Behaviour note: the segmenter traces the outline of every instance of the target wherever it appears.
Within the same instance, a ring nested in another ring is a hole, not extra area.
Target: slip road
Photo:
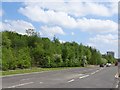
[[[117,84],[114,83],[116,82],[115,75],[117,71],[117,67],[113,66],[110,67],[100,68],[100,67],[82,68],[76,68],[61,70],[55,71],[51,71],[39,73],[34,73],[22,75],[18,75],[12,76],[2,77],[2,88],[108,88],[117,87]]]

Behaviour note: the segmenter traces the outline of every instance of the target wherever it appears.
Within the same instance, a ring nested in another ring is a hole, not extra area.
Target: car
[[[115,66],[119,65],[118,64],[118,62],[115,62]]]
[[[111,63],[107,63],[106,66],[106,67],[110,67],[111,65]]]
[[[104,64],[100,64],[100,67],[104,67]]]

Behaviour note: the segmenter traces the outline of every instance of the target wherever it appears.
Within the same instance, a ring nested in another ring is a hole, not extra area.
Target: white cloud
[[[4,13],[4,12],[0,7],[0,17],[2,17]]]
[[[106,20],[94,19],[89,19],[85,18],[81,19],[77,19],[70,16],[67,13],[63,12],[58,12],[53,10],[49,10],[45,11],[38,6],[30,6],[32,5],[28,6],[24,8],[20,8],[19,11],[20,12],[24,15],[28,17],[30,19],[34,21],[43,23],[51,25],[56,25],[61,26],[65,28],[74,29],[79,28],[77,29],[82,29],[82,31],[98,32],[105,32],[103,33],[112,32],[117,32],[117,23],[114,22],[110,20]]]
[[[91,46],[92,46],[102,51],[101,52],[101,53],[105,53],[107,51],[112,51],[116,52],[116,57],[118,57],[118,38],[117,34],[112,35],[114,34],[98,35],[100,34],[96,35],[96,36],[89,39],[89,41],[88,45]]]
[[[51,27],[45,26],[41,26],[41,32],[40,30],[41,35],[45,36],[52,37],[57,34],[61,35],[65,35],[65,32],[62,30],[63,29],[57,26]]]
[[[93,1],[89,2],[91,1],[87,2],[77,0],[79,1],[73,1],[71,0],[67,1],[67,2],[66,4],[64,0],[62,0],[59,2],[54,1],[52,2],[43,1],[37,2],[31,2],[33,3],[29,2],[25,2],[24,4],[26,7],[30,7],[37,6],[40,8],[44,9],[53,10],[59,12],[66,12],[66,13],[77,17],[89,15],[105,16],[111,16],[118,13],[117,11],[118,9],[118,3],[116,2],[112,2],[107,5],[104,5],[107,3],[100,3]]]
[[[41,22],[47,24],[58,24],[64,27],[75,27],[76,23],[75,19],[67,15],[67,13],[63,12],[56,12],[52,10],[45,11],[39,7],[37,6],[27,6],[29,7],[21,8],[20,8],[19,12],[23,13],[22,14],[26,16],[30,19],[37,22]]]
[[[113,46],[113,44],[117,45],[118,39],[117,41],[118,37],[117,35],[107,34],[109,35],[96,35],[96,37],[90,38],[90,41],[94,43],[101,43],[99,42],[106,44],[112,44]]]
[[[1,21],[0,23],[0,31],[2,31],[3,30],[2,23]]]
[[[62,2],[63,0],[3,0],[2,2]],[[118,2],[120,0],[69,0],[69,1],[70,2],[85,2],[83,1],[90,2]],[[65,1],[68,1],[68,0],[64,0]]]
[[[24,34],[22,35],[26,34],[26,29],[35,29],[33,25],[30,23],[23,20],[6,20],[2,23],[3,27],[3,30],[14,31],[20,34]]]
[[[61,43],[65,43],[67,41],[61,40],[58,41]]]
[[[116,33],[117,33],[117,23],[110,20],[106,20],[94,19],[88,19],[85,18],[77,20],[77,22],[78,26],[76,27],[80,27],[78,28],[82,29],[82,31],[92,32],[105,33],[111,32]]]

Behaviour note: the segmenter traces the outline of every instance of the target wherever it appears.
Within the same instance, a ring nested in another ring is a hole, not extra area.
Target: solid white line
[[[78,78],[80,78],[80,79],[88,77],[90,75],[86,75]]]
[[[74,79],[71,80],[67,82],[69,82],[69,83],[74,81]]]
[[[12,86],[8,87],[9,88],[14,88],[20,86],[26,85],[34,83],[35,82],[27,82],[29,83],[25,83]]]

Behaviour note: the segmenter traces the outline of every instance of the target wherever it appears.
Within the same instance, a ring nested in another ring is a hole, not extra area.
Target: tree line
[[[35,67],[47,68],[56,67],[81,67],[83,64],[83,58],[85,55],[86,59],[86,64],[93,65],[98,65],[102,63],[106,63],[109,62],[114,63],[115,59],[111,56],[106,55],[102,56],[100,52],[96,49],[89,46],[86,46],[81,43],[82,44],[79,44],[75,42],[70,42],[60,43],[59,39],[55,37],[51,40],[48,38],[43,38],[36,34],[32,35],[22,35],[15,32],[5,31],[3,32],[0,32],[1,33],[2,33],[2,70],[11,70],[28,68]]]

